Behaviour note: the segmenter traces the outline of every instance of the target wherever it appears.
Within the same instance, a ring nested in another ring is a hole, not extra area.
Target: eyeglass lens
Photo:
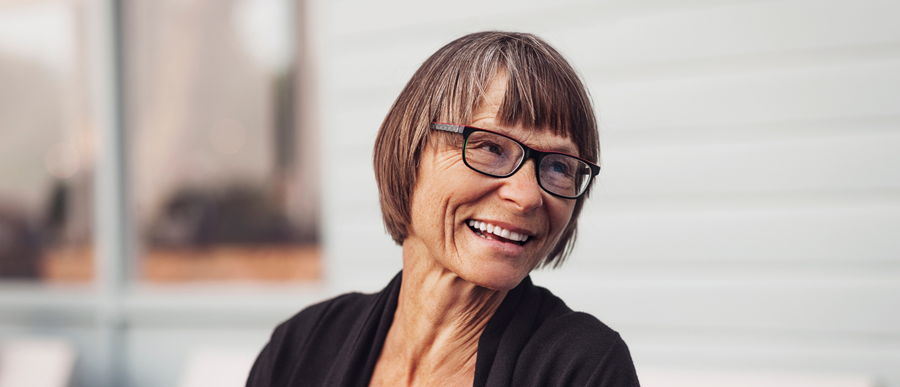
[[[467,165],[480,172],[498,177],[505,177],[511,175],[523,162],[525,151],[523,147],[512,139],[490,132],[477,131],[471,133],[466,141],[463,156]],[[591,177],[591,170],[588,164],[576,158],[567,155],[551,153],[541,158],[537,173],[541,187],[551,193],[565,197],[577,197],[586,189]]]

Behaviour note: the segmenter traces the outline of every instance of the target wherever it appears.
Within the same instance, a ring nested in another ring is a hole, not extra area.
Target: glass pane
[[[94,137],[93,120],[90,114],[84,11],[81,2],[63,1],[0,2],[0,278],[72,282],[87,282],[93,277],[92,250],[92,185]]]
[[[133,0],[126,2],[125,37],[130,187],[140,234],[142,256],[137,266],[140,280],[156,282],[239,280],[298,281],[318,279],[320,271],[315,170],[303,153],[315,151],[306,131],[296,125],[294,12],[291,0],[227,0],[223,1]]]

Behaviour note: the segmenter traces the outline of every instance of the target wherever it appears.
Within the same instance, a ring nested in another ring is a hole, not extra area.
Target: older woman
[[[528,275],[537,266],[559,266],[574,241],[578,216],[598,168],[598,136],[590,98],[575,72],[556,50],[532,34],[485,32],[465,36],[441,48],[420,67],[395,102],[380,129],[374,150],[375,169],[385,226],[402,249],[403,269],[382,292],[370,295],[348,294],[307,308],[277,328],[250,373],[249,386],[638,386],[629,351],[619,335],[591,315],[573,311],[547,290],[533,285]]]

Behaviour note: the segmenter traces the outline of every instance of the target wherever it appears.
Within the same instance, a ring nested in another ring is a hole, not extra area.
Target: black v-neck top
[[[573,311],[560,299],[543,288],[533,285],[530,277],[526,277],[518,286],[509,292],[486,326],[479,340],[473,387],[620,386],[639,386],[629,351],[619,334],[589,314]],[[248,387],[324,386],[361,387],[368,386],[396,310],[402,275],[398,274],[384,290],[375,294],[347,294],[309,307],[277,327],[252,368],[247,383]]]

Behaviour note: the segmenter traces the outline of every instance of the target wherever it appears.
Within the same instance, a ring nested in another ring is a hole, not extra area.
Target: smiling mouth
[[[530,236],[510,231],[494,225],[480,221],[474,220],[470,220],[467,222],[470,229],[477,235],[485,239],[496,240],[507,243],[512,243],[521,246],[525,244],[530,238]]]

